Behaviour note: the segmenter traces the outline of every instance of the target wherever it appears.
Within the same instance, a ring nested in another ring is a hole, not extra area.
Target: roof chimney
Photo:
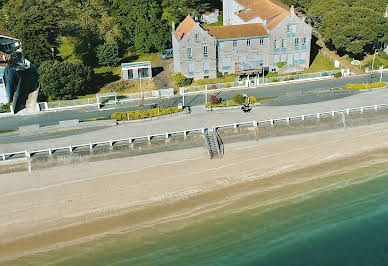
[[[175,32],[175,23],[176,22],[172,21],[172,31]]]
[[[291,15],[295,15],[295,13],[294,6],[292,5],[290,10],[291,14]]]

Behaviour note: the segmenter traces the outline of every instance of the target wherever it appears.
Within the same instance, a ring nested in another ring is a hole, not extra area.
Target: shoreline
[[[78,165],[63,167],[38,171],[32,174],[20,173],[9,175],[0,175],[0,185],[9,185],[0,189],[0,211],[7,214],[0,220],[0,262],[14,259],[19,257],[78,244],[98,238],[131,232],[141,238],[144,228],[159,228],[163,224],[175,224],[179,221],[189,220],[193,221],[200,217],[208,219],[237,201],[247,198],[251,193],[262,193],[264,201],[271,202],[273,192],[285,190],[283,200],[289,199],[291,191],[308,183],[323,181],[329,176],[388,162],[386,154],[388,143],[384,139],[388,129],[388,123],[351,129],[323,132],[264,140],[257,142],[226,144],[226,155],[224,160],[209,161],[203,148],[186,151],[169,152],[163,156],[152,154],[129,159],[124,158],[90,164],[86,166]],[[28,211],[28,206],[21,207],[28,200],[33,210]],[[25,178],[29,178],[25,185],[17,182]],[[70,172],[78,175],[71,177],[65,176]],[[108,170],[109,166],[116,169],[116,173]],[[112,195],[106,192],[115,192],[122,195]],[[147,165],[147,160],[153,161],[153,165]],[[17,206],[21,210],[10,211]],[[7,203],[11,205],[6,213]],[[134,161],[132,166],[128,160]],[[34,220],[30,221],[32,213]],[[55,171],[58,175],[53,178]]]

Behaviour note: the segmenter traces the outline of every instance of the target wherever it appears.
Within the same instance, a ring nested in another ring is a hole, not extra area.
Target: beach
[[[98,239],[114,238],[122,234],[131,234],[132,240],[141,239],[150,234],[183,228],[202,219],[210,219],[244,207],[242,202],[254,194],[261,207],[282,205],[294,199],[306,197],[310,192],[326,188],[337,182],[345,182],[352,177],[343,173],[362,171],[376,165],[385,165],[388,161],[388,142],[387,138],[388,124],[375,125],[282,137],[236,143],[225,145],[225,157],[220,160],[209,160],[207,152],[204,148],[197,148],[80,164],[37,170],[30,173],[17,173],[0,175],[0,263],[26,256],[79,245]]]

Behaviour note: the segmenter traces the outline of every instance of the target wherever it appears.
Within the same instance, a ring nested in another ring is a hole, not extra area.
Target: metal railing
[[[113,148],[116,144],[125,143],[130,144],[140,140],[150,142],[154,139],[160,137],[167,139],[178,135],[187,137],[189,133],[199,133],[203,134],[208,130],[205,128],[200,128],[196,129],[191,129],[179,131],[133,137],[123,138],[125,139],[108,140],[97,142],[93,142],[84,144],[72,145],[62,147],[58,147],[39,150],[28,151],[28,150],[16,152],[4,153],[0,153],[0,161],[5,161],[19,155],[25,158],[30,158],[35,155],[40,154],[44,154],[51,155],[55,152],[62,151],[67,151],[71,154],[77,149],[87,147],[91,152],[95,147],[102,146],[106,146]],[[307,114],[260,121],[253,121],[227,124],[218,126],[213,126],[213,129],[217,130],[231,128],[237,129],[237,128],[245,126],[259,127],[261,125],[269,125],[273,126],[277,123],[282,122],[289,123],[294,120],[303,121],[309,119],[318,119],[329,116],[333,117],[338,114],[345,114],[349,115],[355,112],[362,113],[366,111],[376,111],[386,109],[388,109],[388,104],[365,106],[334,111],[313,113],[314,114]]]

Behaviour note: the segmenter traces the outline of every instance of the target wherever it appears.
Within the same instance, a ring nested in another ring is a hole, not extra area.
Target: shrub
[[[10,107],[11,105],[9,102],[8,104],[4,104],[0,105],[0,113],[4,113],[9,112],[11,111]]]
[[[279,69],[283,68],[286,64],[286,62],[279,62],[277,66],[278,66]]]
[[[373,88],[378,88],[386,86],[386,82],[374,82],[376,83],[366,84],[365,83],[359,84],[347,84],[345,88],[348,89],[359,90],[363,90]]]
[[[234,102],[240,105],[244,103],[245,99],[244,101],[244,96],[241,94],[236,94],[235,96],[234,94],[233,100]]]
[[[211,95],[210,98],[210,103],[213,105],[217,105],[221,103],[221,100],[214,95]]]
[[[254,103],[256,103],[258,101],[256,97],[252,96],[250,96],[250,97],[245,99],[245,104]]]
[[[159,108],[150,109],[142,111],[140,110],[124,112],[116,112],[111,115],[111,119],[114,119],[119,121],[136,120],[155,117],[162,115],[166,115],[181,112],[184,110],[180,109],[176,106],[177,107],[171,107],[161,110],[157,109]]]
[[[193,79],[189,78],[186,78],[183,74],[179,72],[174,75],[173,76],[174,83],[177,87],[181,87],[188,86],[192,84]]]
[[[222,72],[217,72],[217,78],[223,78],[224,76]]]
[[[340,72],[336,73],[332,76],[335,78],[341,78],[342,77],[342,73]]]

